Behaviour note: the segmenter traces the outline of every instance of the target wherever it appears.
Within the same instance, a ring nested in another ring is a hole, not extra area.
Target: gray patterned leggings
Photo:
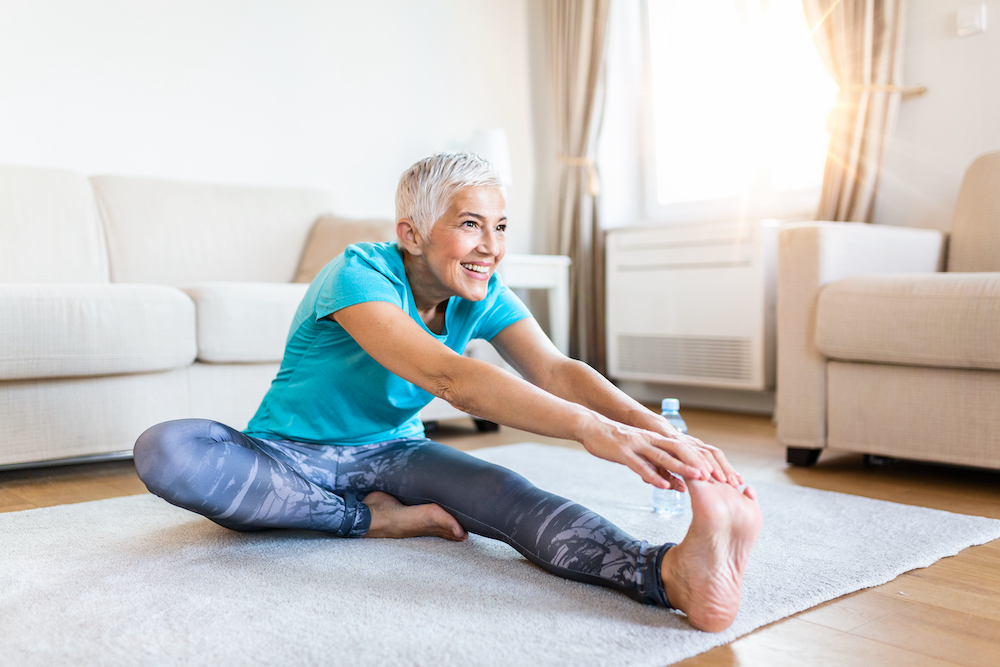
[[[660,564],[669,544],[655,547],[635,539],[587,508],[539,489],[514,472],[427,439],[406,439],[359,446],[318,445],[254,438],[211,420],[189,419],[162,423],[145,431],[134,445],[136,472],[151,492],[175,505],[196,512],[225,527],[245,531],[278,528],[311,529],[346,537],[361,537],[367,532],[371,518],[369,508],[358,499],[373,491],[383,491],[407,505],[437,503],[456,518],[467,531],[506,542],[539,567],[568,579],[614,588],[643,603],[669,606],[661,583]]]

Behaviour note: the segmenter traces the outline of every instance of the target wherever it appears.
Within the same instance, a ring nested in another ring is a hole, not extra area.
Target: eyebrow
[[[480,214],[472,212],[466,211],[461,213],[460,213],[459,217],[473,217],[481,221],[486,221],[486,217]],[[507,221],[507,216],[502,216],[498,221]]]

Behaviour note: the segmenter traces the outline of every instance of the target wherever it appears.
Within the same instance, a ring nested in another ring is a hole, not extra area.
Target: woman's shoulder
[[[374,277],[373,273],[382,275],[391,282],[397,282],[403,269],[398,249],[395,242],[376,243],[364,242],[349,245],[343,252],[328,263],[320,272],[314,282],[320,285],[328,285],[346,280],[354,280],[359,278]]]
[[[348,245],[342,256],[342,265],[346,268],[365,270],[375,270],[391,278],[398,278],[400,273],[404,271],[401,257],[396,241],[390,242],[365,242]]]
[[[404,300],[405,284],[400,275],[405,275],[396,245],[392,243],[363,243],[353,244],[324,268],[311,287],[311,294],[306,296],[315,304],[315,310],[323,312],[323,316],[338,309],[364,301],[380,300],[398,304]]]

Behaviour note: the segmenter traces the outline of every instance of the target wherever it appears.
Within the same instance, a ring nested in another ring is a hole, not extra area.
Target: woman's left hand
[[[728,461],[722,450],[717,447],[707,444],[695,437],[682,433],[664,420],[664,425],[659,431],[664,435],[682,440],[688,446],[702,454],[710,463],[712,467],[712,477],[718,481],[728,483],[736,488],[745,483],[741,476]]]

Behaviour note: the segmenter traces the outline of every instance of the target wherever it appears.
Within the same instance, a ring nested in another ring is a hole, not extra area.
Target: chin
[[[471,289],[463,290],[459,295],[464,299],[470,301],[479,301],[484,300],[488,293],[488,289],[485,286],[480,289]]]
[[[463,298],[468,301],[479,301],[484,300],[488,292],[484,291],[480,293],[479,292],[475,293],[462,295],[462,299]]]

